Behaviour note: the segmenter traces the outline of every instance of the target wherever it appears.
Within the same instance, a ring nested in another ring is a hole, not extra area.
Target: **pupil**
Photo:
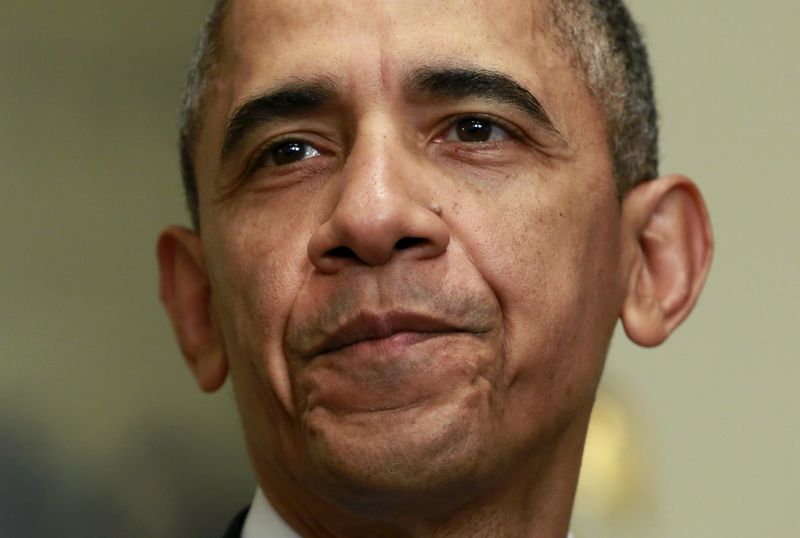
[[[304,156],[304,143],[295,141],[293,142],[288,142],[278,146],[272,150],[272,154],[273,160],[276,165],[283,165],[298,161]]]
[[[492,127],[492,123],[479,119],[472,118],[470,119],[462,120],[457,124],[458,137],[461,141],[470,142],[484,142],[490,139]]]

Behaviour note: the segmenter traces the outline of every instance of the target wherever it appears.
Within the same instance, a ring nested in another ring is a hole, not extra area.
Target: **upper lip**
[[[435,333],[459,332],[465,330],[453,324],[435,317],[417,313],[407,312],[368,313],[362,312],[338,326],[330,333],[326,335],[318,342],[312,345],[305,355],[309,357],[332,352],[363,341],[387,338],[401,332]]]

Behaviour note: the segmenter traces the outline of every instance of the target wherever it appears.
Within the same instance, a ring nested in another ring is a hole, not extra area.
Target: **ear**
[[[203,259],[201,241],[198,233],[186,228],[175,226],[162,231],[157,244],[157,254],[160,272],[160,296],[169,316],[181,350],[201,389],[209,393],[216,390],[225,382],[228,368],[221,333],[212,311],[210,283]]]
[[[626,195],[622,205],[623,268],[626,272],[626,293],[620,315],[626,332],[630,339],[642,346],[655,346],[661,344],[688,315],[696,302],[705,281],[710,265],[713,246],[712,229],[702,196],[692,181],[682,176],[668,176],[639,184]]]

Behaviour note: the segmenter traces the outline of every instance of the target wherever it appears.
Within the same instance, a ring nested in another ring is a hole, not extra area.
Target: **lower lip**
[[[385,338],[381,338],[365,340],[355,343],[321,355],[327,357],[345,357],[349,360],[358,360],[358,356],[365,355],[367,360],[371,357],[390,355],[401,353],[410,347],[430,339],[455,334],[451,332],[422,332],[402,331]]]
[[[315,357],[307,364],[298,378],[300,391],[306,395],[306,408],[321,407],[340,415],[358,413],[395,411],[419,406],[450,390],[465,372],[463,361],[467,341],[457,344],[466,334],[457,332],[426,333],[422,332],[400,332],[386,338],[362,341]]]

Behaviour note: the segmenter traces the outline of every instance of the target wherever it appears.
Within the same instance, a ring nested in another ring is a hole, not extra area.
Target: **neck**
[[[563,538],[567,536],[588,420],[588,412],[586,417],[578,419],[544,450],[540,449],[522,458],[490,487],[481,487],[481,494],[455,505],[445,504],[434,510],[426,509],[431,503],[410,507],[402,503],[395,504],[394,511],[384,511],[378,519],[370,510],[356,511],[309,492],[286,474],[273,469],[257,468],[262,489],[277,511],[302,536],[310,538],[346,538],[364,536],[439,538],[477,538],[502,536],[512,538]]]

